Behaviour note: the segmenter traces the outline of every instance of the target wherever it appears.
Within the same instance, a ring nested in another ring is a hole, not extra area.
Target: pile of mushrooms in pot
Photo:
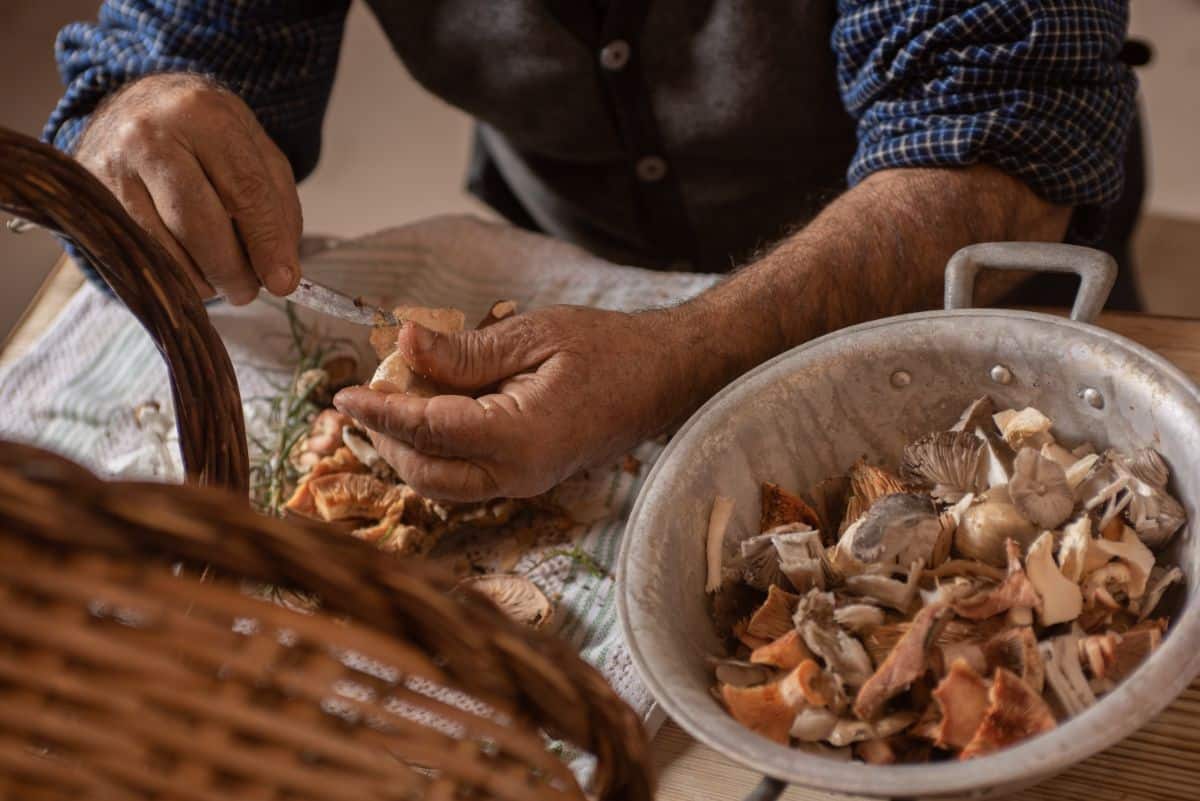
[[[760,534],[741,540],[736,559],[722,557],[733,501],[717,497],[707,529],[708,589],[715,620],[733,655],[712,659],[716,697],[736,720],[764,737],[809,752],[879,764],[979,757],[1042,733],[1090,706],[1132,672],[1160,643],[1170,621],[1154,613],[1168,587],[1184,578],[1179,568],[1158,564],[1155,555],[1185,523],[1184,509],[1168,491],[1169,469],[1155,450],[1097,452],[1089,443],[1071,447],[1054,439],[1052,421],[1035,408],[997,411],[986,396],[970,406],[951,430],[928,434],[906,446],[897,473],[860,461],[847,473],[814,486],[807,500],[771,483],[763,484]]]

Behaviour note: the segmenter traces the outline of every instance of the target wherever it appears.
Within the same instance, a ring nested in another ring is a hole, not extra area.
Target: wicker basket
[[[0,798],[313,799],[574,799],[584,797],[571,772],[549,746],[547,734],[596,757],[593,791],[601,798],[650,799],[649,744],[637,716],[566,643],[515,625],[479,596],[448,594],[455,580],[426,564],[386,559],[370,546],[319,527],[260,517],[246,503],[247,457],[240,399],[231,363],[191,284],[166,252],[128,218],[114,198],[75,162],[32,140],[0,129],[0,208],[72,238],[154,338],[170,370],[181,448],[191,486],[102,482],[74,463],[25,446],[0,443]],[[250,588],[285,587],[317,594],[322,609],[307,615],[248,595]]]

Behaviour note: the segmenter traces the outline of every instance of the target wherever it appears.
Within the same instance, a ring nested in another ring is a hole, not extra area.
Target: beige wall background
[[[427,94],[406,75],[366,8],[356,2],[350,16],[338,77],[326,125],[324,157],[315,174],[300,188],[309,232],[354,236],[442,211],[484,210],[460,189],[469,136],[469,121],[460,113]],[[1200,134],[1200,0],[1133,0],[1132,30],[1155,46],[1156,63],[1140,72],[1148,123],[1152,165],[1148,218],[1141,239],[1147,293],[1155,312],[1200,315],[1200,221]],[[61,91],[51,52],[56,31],[68,21],[94,18],[98,0],[4,0],[0,5],[0,47],[8,66],[0,72],[0,124],[36,135]],[[9,331],[59,254],[55,242],[39,231],[17,236],[0,231],[0,339]]]

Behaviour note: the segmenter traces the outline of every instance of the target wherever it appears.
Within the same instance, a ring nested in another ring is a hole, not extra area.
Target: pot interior
[[[1172,615],[1173,629],[1151,660],[1093,709],[1046,735],[1014,749],[968,763],[881,767],[839,764],[779,746],[740,727],[709,695],[713,680],[704,658],[722,651],[705,599],[705,532],[713,498],[720,493],[737,502],[725,545],[731,555],[738,540],[757,533],[760,482],[770,480],[792,491],[804,491],[863,457],[894,468],[905,444],[926,433],[950,427],[969,403],[987,393],[1000,408],[1035,406],[1054,420],[1057,440],[1071,446],[1087,441],[1101,448],[1156,447],[1172,469],[1172,488],[1193,521],[1200,506],[1200,396],[1192,383],[1162,359],[1127,340],[1100,329],[1047,316],[994,310],[913,314],[871,323],[828,336],[765,363],[718,394],[684,426],[656,465],[631,517],[622,555],[622,621],[638,667],[661,705],[693,736],[760,771],[788,781],[837,792],[884,796],[926,796],[982,790],[1047,776],[1131,733],[1171,700],[1200,668],[1200,612],[1197,607],[1200,554],[1190,522],[1165,552],[1187,574],[1186,588],[1176,587],[1159,610]],[[1012,381],[1001,384],[991,376],[996,366],[1006,367]],[[1087,388],[1100,392],[1102,409],[1084,400]]]

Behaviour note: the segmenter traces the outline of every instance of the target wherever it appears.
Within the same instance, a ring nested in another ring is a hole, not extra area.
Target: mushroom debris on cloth
[[[283,509],[289,514],[336,524],[353,536],[404,557],[428,554],[440,541],[457,532],[533,524],[565,531],[572,524],[565,512],[545,496],[526,499],[497,499],[476,503],[446,503],[423,497],[403,482],[377,452],[367,432],[352,419],[329,407],[314,416],[307,436],[300,439],[291,453],[291,462],[301,475]],[[396,347],[399,326],[378,326],[371,333],[371,343],[381,361],[369,385],[382,391],[424,395],[436,394],[438,387],[411,371]],[[393,311],[398,321],[414,320],[433,330],[447,333],[464,329],[464,315],[460,310],[399,307]],[[480,325],[486,326],[517,311],[511,300],[495,303]],[[534,614],[539,623],[547,616]]]
[[[706,535],[707,587],[717,628],[729,638],[732,654],[709,658],[717,680],[712,694],[744,726],[773,741],[813,753],[879,764],[974,758],[997,751],[1052,729],[1092,705],[1136,669],[1159,646],[1170,621],[1155,612],[1165,593],[1184,576],[1178,567],[1159,563],[1155,555],[1186,522],[1183,506],[1168,492],[1169,470],[1161,456],[1149,448],[1126,453],[1058,442],[1050,418],[1033,408],[996,411],[987,397],[974,402],[950,431],[934,432],[907,445],[896,472],[860,461],[845,475],[824,480],[804,498],[773,483],[762,484],[759,531],[739,541],[736,556],[726,559],[724,545],[734,502],[718,497]]]

